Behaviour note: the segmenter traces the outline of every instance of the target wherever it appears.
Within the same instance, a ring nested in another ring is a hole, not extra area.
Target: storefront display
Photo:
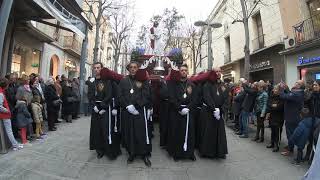
[[[39,73],[40,63],[41,51],[37,50],[21,45],[16,44],[14,48],[14,51],[12,59],[11,70],[12,73],[17,73],[19,77],[20,76],[23,74],[27,74],[28,75],[32,73]]]

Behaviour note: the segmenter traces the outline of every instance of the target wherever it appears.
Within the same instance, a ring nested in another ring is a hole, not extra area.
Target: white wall
[[[63,51],[55,46],[45,43],[43,45],[43,54],[41,60],[40,70],[40,74],[44,79],[48,79],[49,78],[50,68],[50,61],[52,56],[56,55],[59,59],[58,74],[60,75],[65,73],[64,68],[65,60],[65,56]]]
[[[242,23],[238,23],[230,24],[234,19],[230,17],[236,17],[238,11],[241,15],[241,8],[239,0],[227,0],[227,3],[221,6],[214,17],[207,17],[213,20],[210,22],[219,22],[223,24],[222,28],[217,29],[213,29],[212,38],[213,36],[212,46],[213,48],[214,66],[224,66],[225,42],[225,37],[230,36],[231,61],[235,61],[243,58],[244,54],[243,49],[245,42],[244,28]],[[255,13],[260,11],[263,29],[265,36],[265,46],[267,47],[277,43],[282,42],[282,38],[284,37],[283,29],[281,19],[280,9],[277,3],[279,0],[270,0],[266,3],[270,5],[266,6],[257,6]],[[255,25],[251,17],[249,21],[250,41],[250,51],[253,52],[252,40],[257,38],[255,31]],[[225,31],[224,24],[228,24],[229,30]],[[218,7],[221,4],[217,4]],[[204,45],[202,48],[206,48]]]

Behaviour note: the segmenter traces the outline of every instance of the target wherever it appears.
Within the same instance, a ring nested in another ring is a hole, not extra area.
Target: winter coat
[[[30,86],[30,89],[27,89],[23,86],[25,85],[20,85],[22,86],[19,86],[17,90],[16,97],[17,100],[21,100],[22,97],[25,97],[27,101],[27,105],[30,105],[32,101],[33,98],[33,94]]]
[[[9,104],[10,110],[13,110],[15,106],[16,102],[16,95],[18,87],[19,86],[15,83],[10,83],[8,87],[5,91],[5,95],[7,100]]]
[[[15,114],[15,118],[17,127],[20,128],[26,127],[28,125],[33,122],[30,112],[28,110],[27,105],[25,101],[22,101],[18,100],[16,104],[14,112]]]
[[[233,109],[233,113],[236,115],[239,115],[241,111],[241,106],[243,102],[246,95],[247,94],[243,91],[242,91],[239,93],[234,97],[232,109]]]
[[[264,92],[259,92],[257,97],[256,100],[255,112],[258,113],[265,115],[266,113],[268,101],[268,96],[267,92],[263,91]]]
[[[47,111],[50,112],[58,112],[60,109],[60,103],[56,102],[61,99],[60,98],[58,95],[54,85],[48,85],[48,87],[47,85],[44,93],[47,105]]]
[[[11,118],[11,114],[9,104],[4,93],[4,91],[1,87],[0,89],[0,120],[3,119],[9,119]]]
[[[248,87],[248,85],[244,84],[243,86],[244,90],[246,93],[244,100],[241,107],[242,107],[243,110],[247,112],[252,112],[254,107],[257,94],[257,90],[256,90],[252,88]]]
[[[81,96],[80,97],[80,92],[79,88],[80,90],[79,84],[78,84],[75,82],[73,82],[72,85],[72,89],[74,96],[76,99],[76,101],[80,101],[81,100],[80,98]]]
[[[268,107],[270,115],[270,125],[273,126],[282,127],[284,120],[284,103],[282,99],[281,100],[279,95],[272,95],[269,99],[268,103]],[[272,106],[275,105],[277,106]]]
[[[318,118],[313,119],[312,117],[306,117],[300,122],[294,132],[291,136],[289,140],[289,143],[293,143],[294,145],[298,146],[298,149],[302,149],[303,150],[311,134],[315,128],[315,127],[319,126],[320,122],[320,119]]]
[[[297,90],[296,90],[289,92],[285,92],[287,91],[282,90],[280,94],[280,98],[284,100],[284,119],[286,122],[287,123],[293,125],[298,125],[300,120],[300,114],[302,107],[303,109],[304,97],[304,91],[301,89]]]
[[[316,117],[320,118],[320,92],[313,92],[310,99],[310,108],[311,114],[315,116]]]
[[[73,91],[72,92],[72,87],[68,86],[63,86],[62,89],[62,99],[63,103],[62,106],[62,110],[65,115],[72,114],[73,111],[74,113],[74,104],[76,101],[75,95]]]
[[[40,123],[43,122],[43,116],[42,111],[43,107],[40,103],[36,102],[33,102],[31,105],[32,113],[34,122],[36,123]]]

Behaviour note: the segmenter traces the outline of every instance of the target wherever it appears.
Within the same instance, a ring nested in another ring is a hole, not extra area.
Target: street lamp
[[[193,24],[196,26],[203,27],[207,26],[208,30],[208,70],[212,70],[212,65],[213,65],[211,53],[212,34],[211,28],[218,28],[222,27],[222,24],[220,23],[209,23],[202,21],[197,21]]]

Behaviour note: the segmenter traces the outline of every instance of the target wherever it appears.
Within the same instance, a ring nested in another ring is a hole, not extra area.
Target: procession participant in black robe
[[[198,149],[201,139],[201,122],[200,114],[202,106],[202,88],[204,83],[207,79],[209,74],[207,73],[209,72],[202,72],[189,78],[189,80],[195,84],[195,93],[196,99],[198,99],[195,110],[194,110],[195,128],[195,134],[196,138],[195,145],[195,149]]]
[[[168,145],[167,149],[169,153],[174,159],[176,161],[180,159],[190,159],[194,161],[196,160],[194,155],[195,137],[194,123],[193,112],[196,104],[196,100],[194,96],[194,85],[189,81],[187,77],[188,73],[188,69],[187,65],[183,65],[179,68],[181,79],[178,81],[172,81],[172,80],[168,83],[170,110],[170,126],[168,138]],[[174,70],[173,69],[170,74],[174,74]]]
[[[151,143],[151,138],[149,137],[147,117],[147,106],[149,102],[150,96],[149,85],[148,81],[144,81],[143,77],[146,77],[146,71],[145,71],[145,76],[137,76],[138,69],[139,67],[137,62],[130,62],[127,68],[130,74],[120,81],[119,87],[119,91],[120,103],[123,108],[122,113],[122,119],[124,123],[124,131],[122,136],[124,139],[124,144],[127,151],[129,155],[127,162],[130,163],[133,161],[136,156],[142,156],[146,166],[150,167],[151,163],[148,156],[150,156],[152,148]]]
[[[147,117],[148,123],[149,137],[152,138],[154,137],[153,132],[154,132],[153,117],[153,107],[154,97],[155,99],[152,87],[151,80],[148,80],[149,85],[148,87],[150,95],[148,101],[149,102],[146,107],[147,107]],[[147,75],[147,79],[149,77],[148,73]]]
[[[160,145],[161,147],[165,147],[167,146],[168,132],[169,114],[169,100],[168,102],[169,97],[167,83],[165,79],[161,77],[160,82],[160,94],[159,92],[160,98],[159,114],[160,128],[159,127],[160,135]]]
[[[120,111],[119,92],[119,83],[122,78],[123,80],[123,75],[117,73],[108,69],[109,68],[103,68],[101,71],[101,79],[106,80],[110,80],[112,85],[112,94],[111,111],[112,117],[111,115],[110,129],[112,133],[112,140],[115,147],[115,148],[120,155],[121,153],[120,145],[121,139],[121,130],[120,119],[121,121],[120,115]]]
[[[105,155],[112,160],[116,158],[120,153],[119,143],[114,143],[112,137],[113,137],[113,133],[111,125],[111,120],[112,122],[111,116],[112,94],[113,90],[112,89],[112,85],[110,80],[102,80],[100,72],[103,67],[102,63],[98,62],[93,65],[93,69],[95,74],[95,78],[91,79],[91,83],[88,91],[88,97],[91,101],[93,105],[93,112],[91,116],[90,139],[90,150],[96,150],[97,154],[97,158],[101,158]]]
[[[225,92],[225,88],[221,82],[220,77],[221,79],[221,71],[218,67],[215,71],[212,71],[207,81],[203,87],[203,104],[201,114],[202,123],[201,124],[202,128],[201,129],[201,141],[199,149],[200,154],[204,157],[217,158],[226,158],[226,154],[228,153],[227,146],[227,142],[225,130],[224,121],[222,118],[223,113],[221,108],[222,108],[225,102],[227,94]]]

